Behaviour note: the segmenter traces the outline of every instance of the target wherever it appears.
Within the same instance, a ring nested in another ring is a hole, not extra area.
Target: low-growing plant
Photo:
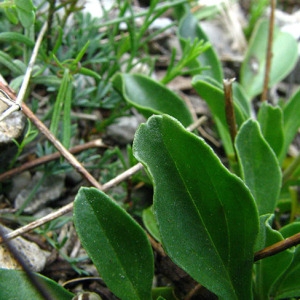
[[[162,245],[164,250],[173,262],[220,299],[286,299],[300,296],[299,275],[299,231],[300,223],[297,219],[294,187],[299,181],[299,159],[287,160],[288,150],[300,125],[298,114],[300,102],[300,90],[285,102],[275,106],[264,101],[256,113],[251,102],[262,92],[267,32],[267,24],[263,21],[257,23],[241,68],[240,83],[233,83],[233,109],[236,122],[231,124],[226,113],[223,86],[223,74],[220,62],[213,48],[207,46],[208,40],[198,23],[189,12],[180,18],[178,33],[185,57],[179,67],[169,71],[162,83],[144,75],[112,72],[107,80],[111,80],[112,86],[128,106],[135,108],[149,120],[141,125],[136,133],[132,149],[135,159],[142,164],[153,184],[154,193],[152,206],[143,212],[143,227],[136,220],[105,193],[95,188],[82,187],[75,198],[73,219],[80,241],[110,290],[121,299],[176,299],[172,287],[152,288],[154,272],[154,257],[149,238],[144,228]],[[163,84],[178,74],[187,73],[185,67],[194,76],[191,84],[208,105],[227,156],[228,164],[224,165],[205,140],[185,128],[193,122],[192,115],[184,101]],[[288,35],[275,30],[270,85],[278,83],[294,68],[297,58],[297,43]],[[11,277],[25,283],[25,275],[18,271],[0,270],[0,296],[8,298],[13,295]],[[48,279],[38,277],[49,293],[58,299],[70,299],[74,296]],[[293,217],[288,224],[281,224],[279,216],[284,203],[289,209]],[[69,68],[65,68],[59,92],[70,97],[64,88],[70,84]],[[61,103],[57,105],[51,129],[57,133]],[[38,293],[27,283],[22,289],[31,298],[39,299]],[[142,35],[135,35],[129,27],[132,35],[132,46],[137,47],[135,39],[142,40]],[[231,135],[230,125],[236,126],[236,136]],[[157,2],[153,0],[151,8],[155,12]],[[64,113],[68,125],[69,107]],[[64,137],[69,137],[71,132],[64,132]],[[122,14],[127,9],[124,3]],[[147,14],[148,22],[153,19]],[[133,48],[136,56],[137,48]],[[197,49],[199,56],[194,54]],[[133,56],[128,61],[133,62]]]
[[[135,157],[142,163],[153,182],[154,192],[153,209],[155,224],[150,210],[144,219],[146,227],[163,246],[170,258],[197,281],[222,299],[280,299],[300,296],[298,280],[299,263],[298,258],[299,246],[281,249],[275,256],[271,246],[297,233],[300,226],[296,219],[284,227],[275,229],[273,225],[276,207],[280,207],[281,192],[288,186],[288,180],[282,188],[282,164],[299,126],[296,108],[300,100],[298,91],[290,100],[280,106],[274,106],[265,102],[259,109],[256,120],[251,107],[251,100],[262,91],[265,53],[267,34],[265,22],[258,22],[241,69],[241,84],[236,83],[233,90],[234,106],[238,132],[233,145],[227,124],[222,83],[219,75],[215,76],[211,72],[208,76],[196,75],[191,83],[209,105],[229,160],[238,163],[238,176],[227,170],[204,140],[183,128],[191,122],[188,110],[180,99],[163,86],[141,75],[119,74],[113,80],[114,85],[126,100],[147,117],[156,113],[136,133],[133,149]],[[82,188],[75,199],[74,208],[74,221],[82,243],[111,290],[122,299],[151,299],[152,259],[149,242],[142,233],[143,229],[118,207],[102,192],[92,188]],[[270,81],[272,85],[284,78],[295,65],[297,58],[297,44],[289,35],[276,31],[273,47],[273,61]],[[180,32],[185,39],[203,38],[201,29],[191,15],[186,15],[181,22]],[[211,68],[221,66],[215,55],[204,52],[202,56],[210,63]],[[267,247],[271,249],[266,258],[259,252]],[[100,247],[106,247],[108,255],[97,254]],[[92,227],[97,224],[97,240],[93,238]],[[143,273],[143,280],[137,280],[135,275]],[[288,60],[284,61],[283,50]],[[157,94],[151,97],[153,89]],[[143,257],[138,262],[135,257]],[[111,266],[114,261],[113,272]],[[128,250],[125,255],[125,246]]]

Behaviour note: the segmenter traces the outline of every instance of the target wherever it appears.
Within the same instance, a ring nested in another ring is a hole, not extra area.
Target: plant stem
[[[27,68],[26,71],[21,87],[16,99],[16,104],[20,106],[21,106],[24,99],[29,82],[31,75],[40,46],[47,29],[47,23],[45,23],[42,28],[39,34],[37,39]]]
[[[223,80],[224,91],[225,101],[225,110],[226,120],[229,128],[232,144],[234,148],[234,144],[235,138],[237,134],[236,121],[234,111],[234,107],[232,93],[232,84],[235,80],[235,78],[231,78],[233,79],[227,79]]]
[[[272,50],[273,41],[274,25],[275,14],[276,0],[271,0],[271,10],[269,24],[269,28],[267,45],[266,60],[265,72],[264,81],[263,91],[261,97],[261,101],[266,101],[268,97],[269,81],[272,58],[273,55]]]
[[[300,233],[298,233],[294,235],[281,241],[276,243],[261,250],[255,253],[254,257],[254,261],[257,261],[264,258],[272,256],[285,250],[293,246],[300,244]]]

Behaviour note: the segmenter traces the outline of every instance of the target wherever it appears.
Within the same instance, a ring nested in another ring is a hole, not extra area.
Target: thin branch
[[[230,78],[232,79],[227,79],[223,80],[224,93],[225,101],[225,112],[226,120],[228,125],[232,143],[234,149],[234,144],[235,138],[237,134],[236,118],[235,117],[233,100],[232,93],[232,84],[235,80],[235,78]]]
[[[188,131],[192,131],[196,129],[203,124],[203,123],[207,121],[207,117],[205,116],[203,116],[201,117],[194,122],[194,123],[190,125],[186,128]]]
[[[255,253],[254,260],[255,261],[261,260],[261,259],[272,256],[281,252],[293,246],[300,244],[300,233],[298,233],[294,235],[281,241],[276,243],[261,250]]]
[[[10,178],[15,175],[20,173],[24,171],[44,164],[49,162],[60,158],[61,156],[61,152],[57,152],[52,154],[41,157],[29,162],[25,163],[20,166],[10,170],[4,173],[0,174],[0,182],[4,181]],[[70,153],[75,154],[86,150],[92,148],[99,148],[97,147],[107,148],[107,146],[103,143],[101,139],[98,139],[91,141],[84,144],[78,145],[70,149],[69,150]]]
[[[20,106],[22,105],[28,86],[33,68],[36,60],[41,43],[43,39],[43,37],[47,29],[47,21],[43,26],[39,34],[37,39],[27,68],[26,71],[20,90],[16,99],[16,103]]]
[[[276,0],[271,0],[271,10],[269,24],[268,39],[267,43],[266,62],[265,71],[264,82],[263,91],[261,97],[261,101],[266,101],[268,97],[269,82],[271,66],[273,54],[272,49],[273,42],[274,24],[275,16]]]
[[[75,170],[81,174],[90,184],[99,189],[102,189],[101,185],[84,167],[60,142],[52,133],[35,115],[27,106],[24,102],[22,108],[22,109],[24,113],[30,120],[39,130],[42,134],[43,133],[46,137],[54,146],[61,154],[61,155],[65,157],[68,162],[73,166]]]
[[[73,202],[72,202],[52,213],[48,214],[48,215],[15,230],[11,232],[5,236],[5,239],[9,240],[17,237],[32,230],[45,224],[46,223],[51,221],[72,211],[73,207]],[[104,192],[108,190],[119,183],[125,180],[143,168],[142,164],[139,163],[127,170],[115,178],[103,185],[101,189]],[[3,239],[0,236],[0,244],[3,243]]]
[[[37,39],[33,50],[32,55],[25,73],[23,81],[20,90],[16,99],[15,102],[12,101],[9,108],[4,112],[2,114],[0,117],[0,121],[4,120],[7,117],[14,112],[20,110],[23,101],[27,90],[31,75],[35,62],[38,53],[42,40],[47,28],[47,23],[45,23],[42,28]]]

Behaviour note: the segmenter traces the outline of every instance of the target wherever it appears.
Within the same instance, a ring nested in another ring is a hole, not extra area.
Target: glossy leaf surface
[[[28,280],[26,275],[23,271],[4,269],[0,269],[0,299],[27,299],[42,300],[44,299]],[[74,295],[65,289],[56,282],[38,274],[35,274],[36,277],[44,287],[44,288],[51,297],[51,299],[70,300],[72,299]]]
[[[248,49],[241,68],[241,83],[249,97],[252,98],[262,92],[264,79],[266,59],[266,54],[268,35],[268,22],[264,20],[265,21],[258,22],[251,37]],[[289,34],[282,32],[275,26],[272,53],[272,61],[269,86],[272,86],[286,77],[294,67],[298,58],[298,48],[296,40]]]
[[[151,289],[154,269],[152,249],[144,231],[124,210],[115,203],[105,194],[94,188],[81,188],[75,199],[74,206],[74,222],[81,242],[90,257],[107,285],[113,293],[121,299],[138,300],[136,299],[145,300],[151,299]]]
[[[249,119],[240,129],[236,138],[236,148],[241,165],[242,173],[245,183],[249,187],[258,207],[259,214],[262,215],[269,213],[273,213],[278,199],[281,185],[281,172],[278,161],[274,153],[262,135],[258,122],[251,119]]]
[[[154,189],[154,211],[157,221],[163,245],[171,259],[200,283],[219,296],[219,299],[251,299],[251,277],[253,261],[253,251],[254,243],[258,229],[258,218],[255,203],[249,191],[241,180],[226,169],[221,163],[210,147],[200,138],[185,130],[179,122],[167,115],[151,117],[146,124],[140,126],[135,138],[133,147],[135,156],[143,163],[153,179]]]
[[[184,101],[166,87],[150,78],[142,75],[134,74],[117,74],[113,79],[113,85],[120,93],[126,101],[140,111],[147,118],[154,114],[160,114],[165,113],[174,117],[178,120],[185,126],[189,126],[193,121],[190,113]]]

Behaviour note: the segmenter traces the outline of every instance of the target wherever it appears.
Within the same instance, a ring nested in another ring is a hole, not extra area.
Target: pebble
[[[139,115],[135,116],[136,115],[132,116],[124,116],[117,119],[116,119],[115,123],[108,126],[107,129],[106,133],[107,137],[108,137],[120,145],[125,145],[133,142],[134,136],[135,133],[140,124],[144,121],[143,117]]]
[[[62,194],[64,189],[65,181],[65,174],[56,174],[47,177],[38,189],[33,198],[26,206],[24,210],[25,213],[32,214],[44,207],[50,202],[57,200]],[[29,184],[24,188],[20,190],[14,202],[16,209],[20,209],[27,199],[36,185],[43,176],[43,172],[37,172],[32,178]]]
[[[17,252],[27,265],[31,271],[36,272],[41,272],[44,268],[46,264],[47,259],[50,255],[50,253],[39,248],[37,244],[28,241],[20,237],[18,237],[10,241],[11,245]],[[0,268],[11,269],[22,269],[21,267],[12,255],[4,244],[0,244]],[[1,225],[2,231],[6,234],[13,231]]]

